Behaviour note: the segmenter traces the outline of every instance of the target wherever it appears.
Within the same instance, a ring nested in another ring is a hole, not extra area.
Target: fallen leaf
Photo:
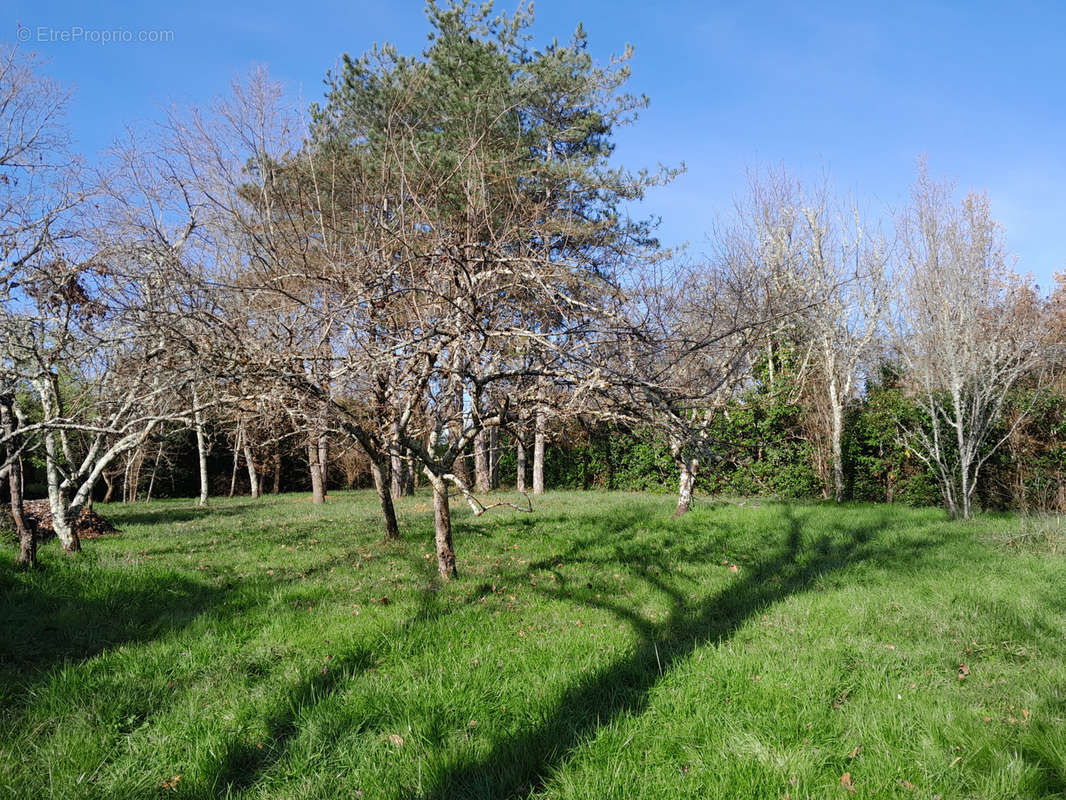
[[[959,665],[958,670],[958,680],[962,681],[966,679],[970,674],[970,670],[967,664],[964,663]]]
[[[861,746],[857,746],[849,753],[848,758],[853,759],[857,757],[861,752],[862,748]]]
[[[172,777],[171,779],[162,781],[161,788],[167,790],[176,790],[176,787],[182,776],[180,774]]]
[[[404,741],[403,737],[398,734],[392,734],[388,737],[391,744],[398,748],[402,747],[404,745]]]
[[[844,772],[841,777],[840,780],[841,785],[849,791],[849,793],[854,793],[855,789],[851,777],[850,772]]]
[[[739,568],[734,564],[729,567],[731,573],[737,573],[739,572]]]
[[[917,788],[915,784],[907,780],[901,780],[901,786],[906,789],[912,790]]]

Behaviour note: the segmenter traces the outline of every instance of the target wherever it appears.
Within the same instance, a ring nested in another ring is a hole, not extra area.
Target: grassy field
[[[48,545],[40,573],[17,573],[5,555],[0,569],[0,798],[601,798],[754,797],[1042,798],[1066,794],[1066,562],[1057,530],[1018,536],[1018,521],[1000,516],[949,524],[939,511],[876,506],[702,504],[683,520],[671,519],[672,497],[558,492],[543,499],[534,515],[495,511],[477,520],[455,508],[461,578],[443,586],[435,572],[428,498],[411,498],[398,504],[404,542],[383,544],[372,495],[352,492],[316,508],[301,496],[215,502],[207,512],[181,500],[101,509],[125,531],[121,537],[87,543],[84,558],[66,559]]]

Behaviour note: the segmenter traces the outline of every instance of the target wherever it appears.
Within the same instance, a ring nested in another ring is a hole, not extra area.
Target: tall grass
[[[1066,792],[1066,563],[1059,549],[1004,546],[1016,521],[995,517],[950,524],[939,511],[873,506],[703,504],[683,519],[672,519],[669,497],[586,493],[551,493],[532,516],[499,510],[478,519],[456,512],[460,579],[443,585],[435,572],[428,498],[409,498],[398,505],[404,541],[382,543],[373,496],[352,492],[316,508],[300,496],[215,502],[206,512],[183,500],[104,508],[125,533],[88,544],[83,558],[70,559],[46,547],[40,573],[17,572],[6,560],[0,567],[0,798],[323,798],[1060,797]]]

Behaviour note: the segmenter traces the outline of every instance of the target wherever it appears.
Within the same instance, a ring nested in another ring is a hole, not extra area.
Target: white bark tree
[[[786,173],[771,173],[755,194],[777,209],[770,216],[776,220],[777,235],[788,242],[780,268],[781,284],[792,284],[787,292],[803,310],[788,322],[793,335],[813,355],[811,375],[814,391],[822,397],[816,405],[824,435],[817,439],[828,442],[831,489],[835,502],[843,502],[845,491],[843,448],[845,407],[853,399],[862,379],[861,371],[882,332],[889,299],[887,268],[891,255],[888,245],[876,229],[868,228],[857,208],[835,202],[825,184],[810,190]]]
[[[1025,414],[1004,425],[1001,413],[1012,389],[1024,378],[1034,375],[1042,366],[1044,336],[1040,305],[1032,287],[1013,271],[999,225],[993,220],[986,196],[972,193],[955,204],[951,186],[931,181],[922,166],[911,204],[899,221],[902,250],[899,310],[895,322],[894,345],[901,358],[907,387],[922,412],[920,423],[902,428],[905,444],[937,476],[946,510],[953,517],[968,518],[973,514],[974,496],[982,468]]]

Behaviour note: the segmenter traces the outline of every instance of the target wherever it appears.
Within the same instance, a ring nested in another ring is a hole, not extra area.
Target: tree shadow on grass
[[[107,506],[97,505],[95,510],[110,520],[118,527],[131,526],[148,526],[167,525],[210,518],[215,519],[242,516],[251,511],[262,509],[264,506],[249,502],[217,506],[180,506],[176,507],[165,505],[153,506],[149,503],[135,510],[122,506],[112,510]]]
[[[434,787],[422,796],[427,800],[450,798],[521,798],[545,788],[548,777],[579,747],[591,739],[600,728],[621,716],[642,713],[653,687],[698,648],[726,641],[748,620],[780,600],[812,589],[820,577],[859,561],[894,563],[915,556],[922,543],[877,543],[877,534],[888,525],[883,516],[872,524],[823,532],[813,537],[804,532],[803,521],[790,506],[781,506],[788,530],[757,562],[747,567],[724,589],[704,602],[695,602],[663,577],[659,569],[645,570],[641,577],[669,599],[670,609],[665,620],[656,622],[644,617],[625,603],[583,592],[582,601],[609,612],[634,628],[641,640],[634,651],[608,665],[566,690],[544,723],[496,745],[482,760],[453,764],[439,776]],[[584,560],[583,549],[603,546],[590,537],[574,542],[566,553],[559,555],[559,564]],[[567,586],[540,590],[554,597],[570,599],[573,595]],[[675,561],[687,557],[707,561],[709,552],[684,552],[672,552]],[[606,524],[617,533],[624,533],[628,519],[616,518]],[[602,563],[603,559],[594,555],[585,560]],[[645,561],[656,562],[654,554]]]
[[[56,567],[37,573],[19,572],[4,563],[0,571],[0,674],[10,673],[13,679],[22,681],[62,663],[86,660],[110,648],[128,643],[152,640],[184,627],[207,610],[221,605],[226,594],[224,589],[188,579],[173,571],[162,576],[156,571],[141,573],[131,571],[122,575],[120,580],[108,580],[99,570]]]
[[[251,787],[287,756],[301,731],[301,715],[334,695],[356,676],[365,672],[374,665],[375,653],[368,646],[357,646],[335,657],[316,674],[302,680],[279,698],[265,717],[266,737],[264,742],[255,743],[244,740],[231,743],[206,789],[187,786],[179,793],[180,797],[196,800],[205,800],[235,796]],[[376,727],[378,721],[374,719],[363,719],[360,724],[368,728]]]

